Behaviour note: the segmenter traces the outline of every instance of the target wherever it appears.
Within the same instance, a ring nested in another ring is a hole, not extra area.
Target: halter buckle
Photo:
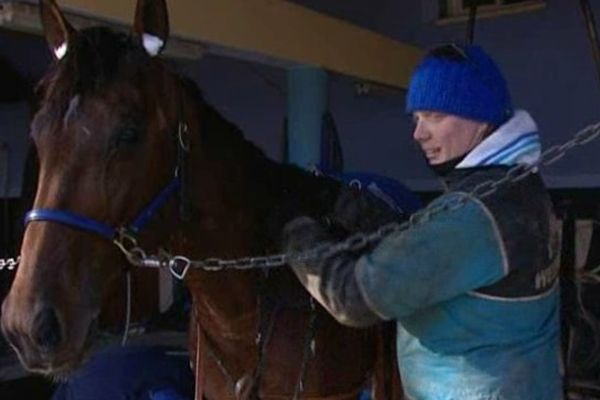
[[[133,249],[134,249],[138,246],[136,238],[124,228],[119,228],[117,235],[113,241],[114,244],[122,251],[125,256],[129,258],[130,254],[131,254]]]

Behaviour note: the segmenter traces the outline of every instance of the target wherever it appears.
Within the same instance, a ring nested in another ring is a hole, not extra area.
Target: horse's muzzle
[[[57,314],[54,309],[50,307],[46,307],[39,312],[35,317],[32,324],[31,336],[34,344],[41,353],[46,353],[46,354],[55,352],[61,344],[63,337],[61,326]]]
[[[4,336],[16,352],[25,368],[42,373],[48,373],[56,364],[60,364],[57,357],[63,347],[65,335],[56,310],[52,307],[42,307],[33,317],[23,316],[11,309],[10,296],[4,301],[1,325]]]

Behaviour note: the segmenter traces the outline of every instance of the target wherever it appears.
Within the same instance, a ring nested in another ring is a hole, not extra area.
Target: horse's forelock
[[[52,68],[40,84],[41,91],[45,92],[45,101],[51,101],[60,107],[60,112],[65,113],[72,98],[79,95],[83,96],[94,92],[119,78],[119,73],[127,66],[135,67],[146,65],[149,58],[140,46],[133,41],[131,37],[125,34],[115,32],[103,27],[95,27],[82,30],[74,38],[64,59]]]

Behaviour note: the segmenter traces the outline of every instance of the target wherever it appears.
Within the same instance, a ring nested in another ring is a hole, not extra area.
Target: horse
[[[124,254],[119,247],[135,233],[135,242],[145,249],[184,255],[195,260],[216,257],[227,259],[279,252],[281,230],[286,222],[302,214],[320,218],[330,213],[341,188],[339,183],[272,160],[242,135],[241,131],[206,102],[198,88],[157,57],[168,39],[169,23],[165,0],[138,0],[131,34],[127,35],[99,26],[78,31],[69,24],[54,0],[40,0],[40,13],[46,38],[55,61],[38,86],[43,99],[30,127],[39,158],[39,180],[33,208],[28,214],[19,267],[9,294],[2,305],[2,331],[28,370],[63,379],[87,360],[93,347],[102,298],[109,286],[123,275]],[[275,269],[227,269],[217,272],[196,268],[180,271],[193,297],[189,334],[190,359],[196,375],[196,399],[280,399],[295,398],[339,400],[356,399],[369,379],[373,379],[375,399],[400,399],[394,368],[393,335],[383,327],[356,329],[342,326],[312,301],[287,267]]]

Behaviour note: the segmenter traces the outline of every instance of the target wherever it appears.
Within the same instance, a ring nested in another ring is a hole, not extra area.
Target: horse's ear
[[[54,0],[40,0],[40,14],[45,36],[53,55],[57,59],[62,59],[67,52],[69,43],[75,35],[76,31],[66,19]]]
[[[169,35],[169,21],[167,8],[165,0],[138,0],[136,8],[134,26],[133,25],[134,32],[140,39],[143,46],[149,55],[156,56],[161,52],[165,45]]]

